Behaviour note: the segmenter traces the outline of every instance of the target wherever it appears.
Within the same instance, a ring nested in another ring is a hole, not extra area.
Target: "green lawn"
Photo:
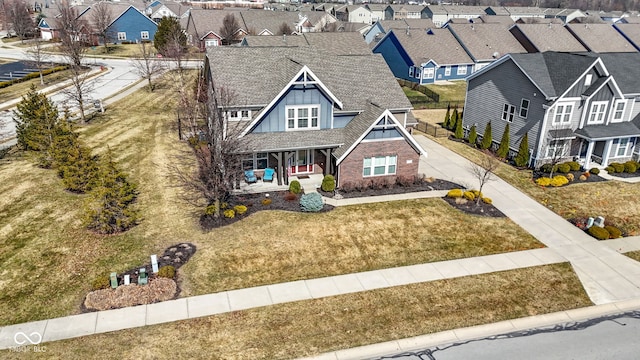
[[[445,85],[435,84],[429,84],[425,85],[426,87],[440,95],[439,102],[443,104],[451,103],[453,107],[453,105],[458,104],[459,106],[463,106],[465,100],[466,90],[466,81],[455,81]]]

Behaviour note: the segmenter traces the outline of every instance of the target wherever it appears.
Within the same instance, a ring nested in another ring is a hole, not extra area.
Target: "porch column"
[[[283,176],[282,157],[282,152],[277,152],[279,153],[271,153],[271,157],[272,156],[276,159],[277,163],[276,170],[277,181],[278,185],[282,185]]]
[[[588,145],[586,153],[585,164],[584,163],[585,170],[587,170],[588,171],[590,167],[591,156],[592,156],[595,143],[595,141],[588,141]]]
[[[607,166],[608,164],[609,155],[612,143],[613,143],[613,139],[608,139],[610,140],[606,140],[603,152],[602,162],[602,166]]]
[[[323,175],[327,176],[325,175],[331,174],[331,148],[329,148],[325,150],[320,150],[320,151],[325,157],[325,164],[323,170]]]
[[[284,161],[283,168],[284,168],[288,167],[289,159],[296,154],[294,153],[296,152],[285,152],[284,155]],[[284,170],[284,183],[285,185],[289,185],[288,176],[288,171],[286,170]]]

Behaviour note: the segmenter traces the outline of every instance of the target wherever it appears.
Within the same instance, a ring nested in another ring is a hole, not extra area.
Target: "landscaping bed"
[[[500,218],[501,217],[505,217],[507,216],[491,204],[486,203],[482,201],[478,203],[475,201],[469,201],[465,199],[458,199],[447,197],[442,198],[453,207],[466,213],[480,216],[493,217]]]
[[[568,173],[564,173],[554,172],[553,176],[563,176],[570,181],[566,184],[561,186],[566,186],[574,184],[587,183],[594,183],[606,181],[608,180],[598,175],[583,171],[569,171]],[[545,172],[538,170],[532,172],[533,177],[533,181],[537,183],[537,180],[541,178],[549,178],[551,174],[550,172]],[[569,179],[573,178],[573,180]]]
[[[424,191],[447,190],[460,187],[460,185],[449,181],[439,179],[418,177],[414,179],[398,179],[395,183],[388,182],[383,179],[365,181],[357,183],[346,183],[334,192],[326,192],[319,189],[318,191],[324,196],[330,198],[335,198],[337,193],[339,198],[351,198],[399,194]]]

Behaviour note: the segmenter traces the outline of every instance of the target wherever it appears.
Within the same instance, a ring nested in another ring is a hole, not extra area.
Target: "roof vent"
[[[500,55],[499,52],[494,52],[492,55],[493,58],[495,59],[499,58]]]
[[[429,29],[426,29],[426,33],[429,35],[433,35],[435,34],[433,30],[431,28],[427,28]]]
[[[406,28],[406,35],[410,35],[410,28],[408,25]]]

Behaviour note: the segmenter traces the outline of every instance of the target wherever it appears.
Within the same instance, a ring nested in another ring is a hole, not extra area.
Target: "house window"
[[[118,32],[117,35],[118,40],[121,41],[126,40],[126,32]]]
[[[268,153],[256,153],[247,155],[247,157],[242,160],[242,166],[243,170],[247,170],[252,169],[257,170],[264,169],[268,167]]]
[[[141,39],[144,40],[148,40],[149,38],[149,32],[147,31],[141,31]]]
[[[249,110],[232,110],[227,112],[227,114],[228,120],[233,121],[246,120],[250,120],[251,118],[251,111]]]
[[[629,138],[624,138],[619,140],[617,149],[616,154],[617,157],[621,157],[626,156],[630,143]]]
[[[524,99],[524,97],[521,101],[519,116],[526,119],[527,118],[530,102],[528,99]]]
[[[587,74],[585,77],[585,84],[583,85],[588,86],[590,86],[592,84],[592,80],[593,76],[592,74]]]
[[[616,100],[614,107],[615,109],[613,117],[612,122],[617,122],[622,121],[624,113],[626,102],[625,100]]]
[[[420,68],[416,68],[415,71],[415,77],[419,79],[421,76],[422,71],[421,70]]]
[[[457,69],[457,75],[466,75],[467,73],[467,67],[465,66],[458,66]]]
[[[433,79],[435,75],[435,69],[433,68],[425,68],[423,74],[424,78],[427,79]]]
[[[604,123],[605,115],[606,111],[607,103],[606,101],[598,101],[592,103],[587,124],[599,124]]]
[[[319,105],[305,105],[301,106],[290,106],[286,107],[287,115],[287,130],[292,130],[319,129]]]
[[[553,119],[553,125],[566,124],[570,123],[571,121],[573,106],[572,104],[560,104],[556,107],[556,111],[555,115]]]
[[[505,104],[503,108],[502,119],[502,120],[510,122],[512,122],[515,114],[516,109],[513,105]]]
[[[411,66],[409,68],[409,77],[413,77],[414,75],[414,68],[415,67]]]
[[[447,66],[445,69],[445,76],[447,76],[447,77],[451,75],[451,67]]]
[[[218,39],[209,39],[205,40],[205,45],[206,47],[215,46],[219,46],[219,44]]]
[[[546,156],[547,158],[560,159],[568,155],[568,147],[569,143],[564,139],[555,139],[551,140],[547,147]]]
[[[381,156],[368,158],[364,158],[363,163],[363,177],[371,176],[392,175],[396,173],[396,169],[397,155],[391,156]]]

